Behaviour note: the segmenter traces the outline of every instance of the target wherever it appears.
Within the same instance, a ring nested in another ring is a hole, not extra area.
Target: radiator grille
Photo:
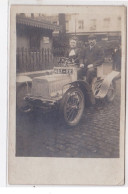
[[[39,97],[49,98],[54,95],[59,91],[61,91],[64,85],[66,85],[66,84],[71,82],[71,79],[69,75],[52,75],[48,76],[45,76],[34,78],[32,82],[32,96],[38,97],[41,96]]]

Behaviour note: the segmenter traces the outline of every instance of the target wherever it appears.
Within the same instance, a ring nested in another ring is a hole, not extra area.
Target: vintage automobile
[[[28,112],[37,109],[41,109],[45,112],[47,111],[56,109],[60,111],[61,116],[62,116],[65,123],[70,126],[74,126],[78,124],[82,116],[85,107],[86,107],[90,104],[95,104],[96,100],[106,99],[108,102],[112,102],[114,100],[116,87],[115,81],[120,77],[120,73],[116,71],[113,71],[107,75],[103,75],[102,66],[97,70],[97,76],[93,80],[91,86],[87,83],[85,76],[83,79],[78,79],[78,71],[80,67],[76,65],[67,58],[62,58],[58,65],[53,70],[48,73],[44,75],[34,76],[33,78],[26,76],[18,77],[17,81],[19,85],[17,92],[17,108],[24,112]]]

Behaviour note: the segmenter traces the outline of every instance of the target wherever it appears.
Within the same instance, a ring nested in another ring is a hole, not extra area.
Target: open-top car
[[[90,104],[95,104],[96,99],[105,99],[109,102],[114,101],[116,87],[115,80],[120,77],[120,73],[116,71],[113,71],[107,75],[103,75],[101,72],[102,66],[98,67],[97,72],[97,77],[94,78],[91,85],[86,81],[86,77],[79,79],[78,74],[80,67],[66,58],[62,58],[61,62],[52,70],[49,74],[36,76],[32,78],[25,76],[19,77],[17,82],[19,82],[19,87],[17,91],[17,108],[25,112],[31,111],[35,109],[42,109],[42,111],[48,111],[54,109],[59,110],[66,124],[70,126],[74,126],[78,124],[82,116],[85,107]]]

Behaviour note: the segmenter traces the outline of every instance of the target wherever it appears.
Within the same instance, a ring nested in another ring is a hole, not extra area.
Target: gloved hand
[[[80,68],[84,68],[84,64],[80,64]]]
[[[93,64],[90,64],[86,67],[89,68],[93,68],[94,67]]]

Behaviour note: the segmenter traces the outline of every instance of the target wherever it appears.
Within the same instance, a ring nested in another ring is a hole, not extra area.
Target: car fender
[[[31,92],[32,84],[32,79],[31,78],[27,76],[22,76],[20,75],[16,77],[16,97],[18,95],[19,91],[23,89],[24,85],[27,89],[28,92],[30,90]]]
[[[32,79],[31,78],[27,76],[22,76],[20,75],[16,77],[16,83],[20,83],[19,84],[21,83],[32,82]]]
[[[81,89],[85,97],[85,101],[86,105],[95,104],[95,98],[92,92],[92,90],[90,86],[86,81],[80,80],[78,81],[73,82],[72,81],[71,86],[78,87]]]
[[[112,72],[105,76],[100,88],[100,89],[96,97],[97,98],[101,98],[99,99],[103,98],[107,95],[110,85],[112,82],[113,81],[115,81],[121,77],[120,74],[120,72],[114,71],[112,71]]]
[[[16,78],[16,87],[18,88],[23,85],[25,84],[28,85],[28,84],[31,85],[32,83],[32,79],[30,77],[26,76],[18,75]]]

